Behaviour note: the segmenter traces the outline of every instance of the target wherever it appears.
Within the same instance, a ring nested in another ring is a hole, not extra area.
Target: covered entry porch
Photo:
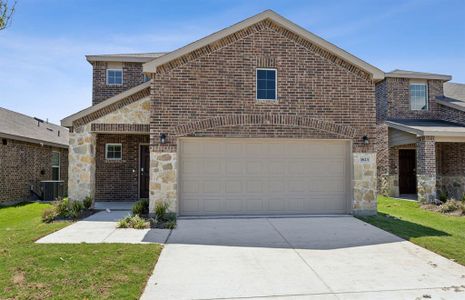
[[[94,131],[96,135],[96,158],[95,181],[95,202],[134,202],[140,199],[149,197],[149,181],[150,157],[149,142],[150,138],[148,134],[138,134],[127,132],[115,132],[99,130],[100,131]]]
[[[397,120],[387,122],[388,128],[389,156],[388,195],[396,197],[409,197],[409,195],[416,195],[418,200],[424,202],[431,202],[438,198],[440,194],[447,194],[448,198],[462,199],[465,192],[465,126],[440,120]]]

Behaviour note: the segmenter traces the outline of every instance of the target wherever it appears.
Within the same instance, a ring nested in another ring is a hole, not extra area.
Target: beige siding
[[[393,128],[389,128],[388,134],[389,138],[389,147],[408,144],[416,143],[417,139],[416,135],[399,130]]]

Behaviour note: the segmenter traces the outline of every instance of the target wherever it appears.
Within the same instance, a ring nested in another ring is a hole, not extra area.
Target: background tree
[[[16,0],[11,3],[7,0],[0,0],[0,30],[2,30],[9,26],[11,22],[13,13],[14,13],[16,4]]]

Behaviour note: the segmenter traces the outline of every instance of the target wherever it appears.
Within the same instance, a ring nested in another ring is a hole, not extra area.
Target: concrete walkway
[[[81,221],[75,223],[40,239],[35,243],[130,243],[134,244],[145,243],[164,243],[169,235],[170,230],[158,229],[144,229],[140,230],[134,229],[117,229],[116,226],[118,220],[130,214],[130,211],[101,211]]]
[[[442,257],[352,217],[340,217],[217,219],[178,220],[178,229],[172,231],[141,299],[343,299],[465,299],[465,268]],[[441,232],[433,232],[434,236],[446,234]]]

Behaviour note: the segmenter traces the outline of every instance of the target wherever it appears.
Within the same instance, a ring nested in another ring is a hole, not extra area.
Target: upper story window
[[[426,82],[411,82],[410,85],[410,106],[411,110],[428,110],[428,87]]]
[[[121,160],[122,158],[122,144],[105,144],[105,159],[110,160]]]
[[[148,75],[144,74],[143,81],[146,82],[150,80],[151,79]]]
[[[256,68],[256,92],[257,90],[256,99],[259,100],[277,100],[277,69],[261,68]]]
[[[106,73],[106,81],[107,85],[122,85],[123,83],[123,70],[121,69],[107,69]]]
[[[61,153],[53,151],[55,152],[52,152],[52,180],[60,180],[60,154]]]

